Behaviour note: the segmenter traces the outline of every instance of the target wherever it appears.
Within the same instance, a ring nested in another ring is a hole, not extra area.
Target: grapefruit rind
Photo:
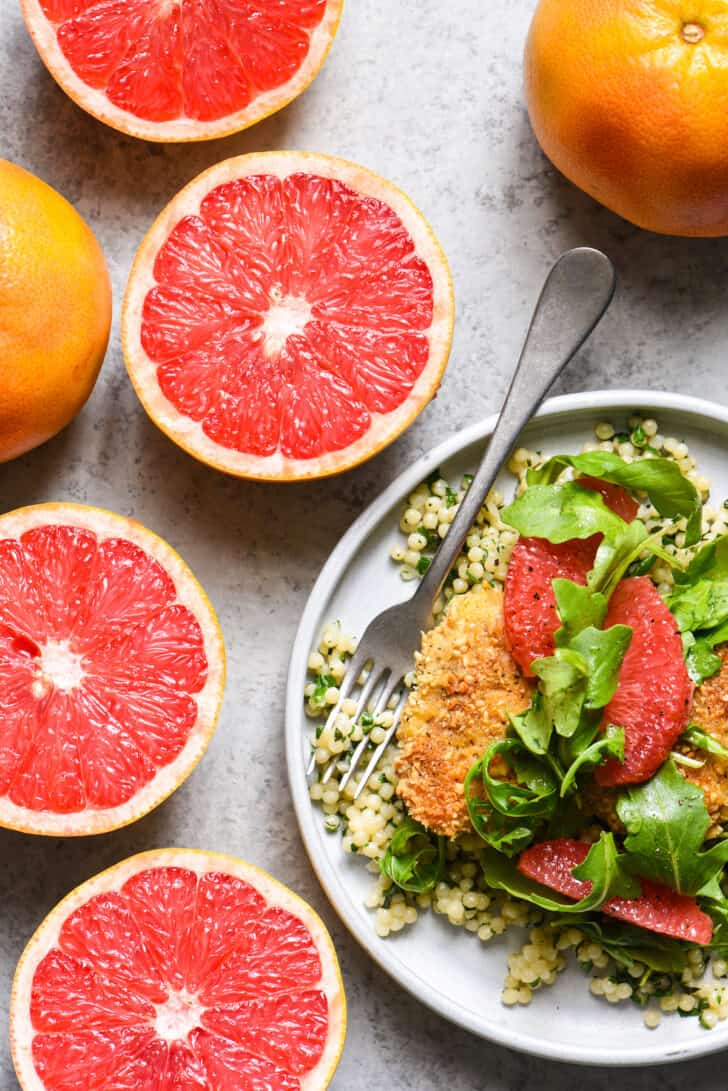
[[[272,907],[280,907],[297,916],[310,931],[320,956],[322,968],[321,988],[327,998],[329,1013],[329,1032],[323,1053],[317,1065],[301,1079],[301,1091],[323,1091],[328,1085],[338,1065],[345,1043],[347,1020],[346,998],[336,951],[326,926],[316,912],[299,896],[263,870],[227,855],[192,849],[170,848],[149,851],[129,858],[96,875],[73,890],[46,916],[25,947],[15,973],[11,992],[9,1016],[11,1053],[19,1083],[24,1091],[47,1091],[36,1071],[32,1057],[33,1027],[29,1016],[33,978],[40,963],[58,942],[61,929],[67,918],[90,899],[100,894],[118,890],[134,875],[153,867],[177,867],[190,870],[200,875],[213,870],[230,874],[254,886]]]
[[[270,91],[261,94],[242,110],[215,121],[203,122],[186,117],[164,122],[147,121],[114,105],[103,92],[88,86],[75,72],[60,48],[53,26],[42,11],[39,0],[21,0],[21,9],[34,44],[44,64],[55,81],[74,103],[98,120],[122,133],[149,141],[163,143],[178,143],[218,139],[246,129],[282,109],[303,93],[320,72],[335,38],[342,17],[344,0],[329,0],[322,21],[311,33],[309,51],[302,65],[289,81]]]
[[[203,589],[183,559],[162,539],[138,522],[99,508],[72,503],[49,503],[18,509],[0,516],[0,539],[18,537],[33,528],[48,525],[75,525],[92,531],[102,540],[109,537],[123,537],[139,546],[164,568],[175,584],[177,601],[189,609],[200,623],[208,666],[207,678],[204,687],[194,698],[198,707],[198,717],[183,749],[169,765],[161,767],[151,781],[123,804],[105,809],[88,809],[68,814],[37,811],[18,806],[5,797],[0,797],[0,827],[25,833],[61,837],[82,836],[106,833],[130,824],[151,811],[171,795],[193,771],[207,749],[217,725],[225,685],[226,659],[222,635],[214,609]]]
[[[183,450],[215,469],[244,478],[281,481],[313,479],[337,474],[362,463],[395,440],[425,408],[438,389],[450,352],[454,323],[454,288],[447,259],[429,224],[409,198],[392,183],[364,167],[345,160],[310,152],[282,151],[249,154],[226,160],[206,170],[178,193],[158,217],[143,240],[135,258],[129,278],[122,311],[122,341],[127,370],[144,408],[160,429]],[[287,459],[279,452],[265,458],[224,448],[205,435],[201,425],[180,413],[162,393],[157,378],[157,366],[142,348],[141,335],[143,305],[148,292],[157,284],[153,272],[155,258],[176,224],[185,217],[199,215],[201,201],[211,190],[232,180],[263,173],[282,179],[301,171],[342,181],[361,194],[384,201],[394,210],[415,243],[416,255],[428,265],[433,281],[433,320],[427,336],[431,345],[428,362],[405,401],[395,410],[386,414],[372,413],[372,423],[365,435],[344,449],[310,459]]]

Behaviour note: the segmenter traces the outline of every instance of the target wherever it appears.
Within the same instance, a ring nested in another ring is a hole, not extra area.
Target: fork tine
[[[340,711],[343,701],[348,698],[356,683],[367,661],[373,658],[365,651],[363,639],[359,644],[347,667],[346,673],[339,688],[339,697],[333,709],[327,718],[324,730],[331,726]],[[315,753],[312,753],[307,769],[307,775],[311,775],[316,767]]]
[[[373,715],[376,716],[385,710],[393,692],[402,680],[397,675],[392,675],[385,682],[377,698]],[[365,734],[356,747],[352,755],[349,766],[339,784],[339,791],[343,792],[357,768],[362,754],[368,745],[369,739]],[[379,676],[380,680],[385,674],[390,673],[386,667]]]
[[[361,714],[365,709],[372,693],[380,686],[388,673],[387,667],[377,671],[373,663],[370,673],[364,684],[358,697],[356,711],[352,718],[352,722],[356,724]],[[328,783],[336,767],[338,757],[334,756],[327,766],[321,779],[322,784]],[[354,752],[353,761],[356,756],[363,742],[366,746],[367,738],[365,735]]]
[[[361,778],[354,794],[354,802],[358,799],[370,777],[376,768],[383,754],[397,731],[402,711],[407,699],[408,691],[404,688],[395,709],[393,723],[387,731],[384,739],[374,752]]]

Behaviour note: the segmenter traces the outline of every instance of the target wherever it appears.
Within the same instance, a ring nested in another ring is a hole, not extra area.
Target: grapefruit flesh
[[[700,909],[694,897],[680,894],[661,884],[640,878],[641,896],[632,899],[616,898],[606,901],[599,911],[607,915],[664,935],[705,945],[710,943],[712,938],[712,919]],[[518,867],[522,873],[537,882],[577,900],[587,895],[591,891],[592,882],[576,879],[571,871],[585,859],[591,846],[579,840],[561,838],[536,844],[525,850],[519,858]]]
[[[317,1091],[326,1087],[337,1064],[345,1034],[345,1000],[336,955],[325,927],[310,907],[267,874],[229,857],[172,848],[134,856],[83,884],[54,910],[33,936],[17,968],[11,1002],[11,1040],[17,1074],[24,1091],[101,1091]]]
[[[685,666],[681,638],[674,618],[648,577],[637,577],[621,581],[611,598],[604,627],[618,624],[629,625],[634,632],[620,669],[616,692],[605,710],[604,723],[623,727],[625,734],[625,759],[623,764],[613,759],[596,768],[594,777],[601,786],[640,782],[648,779],[667,758],[674,744],[688,722],[694,687]]]
[[[531,665],[536,659],[554,655],[554,634],[561,626],[552,582],[556,577],[584,585],[595,560],[601,534],[585,539],[576,539],[556,544],[543,539],[522,537],[514,545],[506,580],[504,606],[507,638],[513,655],[524,674],[531,676]],[[599,492],[608,507],[626,521],[631,522],[637,515],[638,503],[621,487],[590,477],[581,477],[577,483]]]
[[[126,133],[152,140],[167,141],[215,138],[243,129],[286,105],[308,85],[321,68],[338,26],[343,0],[22,0],[24,15],[41,57],[55,79],[78,104],[101,120]]]
[[[186,565],[165,543],[135,522],[98,510],[65,503],[28,508],[0,516],[0,683],[4,696],[0,735],[0,825],[31,832],[61,836],[105,832],[134,820],[162,801],[189,773],[206,749],[217,719],[224,682],[224,648],[212,607]]]
[[[179,194],[152,227],[135,260],[124,304],[123,335],[127,366],[140,398],[155,422],[179,445],[208,464],[240,476],[280,479],[323,476],[359,463],[396,437],[418,414],[437,389],[449,352],[453,319],[452,286],[447,263],[428,226],[411,203],[394,186],[363,168],[323,156],[283,152],[239,157],[212,168]]]

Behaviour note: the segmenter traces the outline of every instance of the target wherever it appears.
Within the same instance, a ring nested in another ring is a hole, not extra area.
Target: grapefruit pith
[[[594,535],[586,539],[574,539],[559,544],[543,539],[522,537],[514,544],[506,579],[504,605],[506,632],[512,654],[524,674],[531,676],[531,664],[537,659],[554,654],[554,634],[561,626],[552,581],[558,578],[584,585],[593,566],[602,535]],[[638,503],[621,487],[590,477],[580,477],[578,483],[600,493],[606,505],[627,522],[634,520],[638,511]]]
[[[640,782],[648,779],[667,758],[672,747],[688,722],[694,687],[685,665],[681,638],[675,620],[649,577],[624,579],[617,587],[610,601],[604,627],[620,624],[632,627],[632,638],[619,671],[617,689],[604,714],[604,723],[623,727],[625,734],[625,753],[624,764],[612,759],[595,769],[595,779],[601,786]]]
[[[17,967],[11,999],[11,1045],[17,1076],[24,1091],[231,1091],[319,1091],[327,1086],[341,1054],[346,1030],[345,998],[335,951],[325,926],[307,904],[267,874],[229,856],[169,848],[135,856],[88,880],[57,906],[33,935]]]
[[[0,722],[0,825],[30,833],[65,836],[107,832],[139,818],[166,798],[190,773],[208,745],[216,723],[224,688],[225,652],[215,614],[205,594],[184,562],[167,544],[136,522],[101,510],[73,504],[49,504],[26,508],[0,516],[0,688],[3,695]]]
[[[143,139],[168,142],[213,139],[244,129],[287,105],[309,85],[323,64],[338,27],[344,0],[22,0],[22,8],[31,36],[50,74],[76,103],[98,119],[123,132]]]
[[[602,904],[600,911],[609,916],[632,923],[651,931],[705,945],[712,940],[712,922],[710,917],[700,909],[694,897],[678,893],[662,884],[640,878],[641,892],[637,898],[613,898]],[[520,855],[518,869],[528,877],[548,887],[577,900],[587,895],[592,887],[591,882],[578,879],[571,873],[573,869],[584,861],[591,846],[585,842],[568,838],[560,838],[532,845]]]
[[[449,355],[454,313],[452,284],[446,260],[427,223],[404,194],[376,174],[343,160],[298,152],[277,152],[240,156],[212,167],[183,189],[154,223],[136,256],[123,305],[123,342],[127,367],[140,399],[154,421],[180,446],[207,464],[242,477],[283,480],[319,477],[339,472],[368,458],[403,432],[435,393]]]

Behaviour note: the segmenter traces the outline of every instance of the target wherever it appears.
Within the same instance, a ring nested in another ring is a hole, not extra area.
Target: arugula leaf
[[[611,699],[616,689],[619,671],[632,635],[631,627],[616,625],[604,631],[590,626],[573,636],[568,647],[557,647],[553,656],[536,660],[530,669],[540,678],[543,709],[547,721],[553,724],[558,735],[567,738],[572,737],[581,725],[583,710],[595,710],[603,708]]]
[[[691,585],[679,585],[678,590],[668,598],[668,606],[675,617],[681,632],[714,629],[728,620],[728,579],[701,578]]]
[[[720,670],[723,662],[720,656],[713,651],[713,640],[706,637],[697,637],[691,632],[684,632],[682,636],[685,664],[689,675],[694,684],[699,685],[708,678],[715,676]]]
[[[618,964],[628,968],[638,962],[659,973],[679,974],[687,965],[687,948],[682,946],[680,941],[622,922],[605,919],[599,921],[589,918],[565,917],[556,919],[551,922],[556,927],[565,926],[578,928],[586,937],[596,941]]]
[[[613,452],[595,451],[573,456],[559,455],[549,460],[542,466],[529,470],[527,480],[529,485],[543,485],[555,481],[566,468],[571,467],[579,474],[599,478],[626,488],[647,492],[651,502],[660,514],[671,519],[686,517],[686,544],[691,545],[698,541],[701,529],[701,500],[697,489],[682,473],[674,460],[662,458],[645,459],[628,463]]]
[[[585,766],[593,766],[613,757],[622,763],[624,759],[624,730],[609,724],[603,735],[595,742],[581,751],[566,772],[562,781],[560,791],[561,798],[565,797],[575,783],[577,773]]]
[[[396,827],[384,857],[380,862],[380,870],[403,890],[418,893],[423,893],[433,889],[442,877],[445,864],[445,838],[430,834],[422,825],[411,818],[407,816],[402,823]]]
[[[728,536],[724,536],[708,543],[697,552],[684,572],[675,575],[675,584],[691,585],[703,578],[728,579]]]
[[[548,724],[553,726],[557,733],[563,737],[571,737],[578,728],[586,696],[588,684],[588,667],[584,657],[568,648],[558,648],[554,655],[534,661],[531,666],[532,672],[541,679],[540,693],[544,715]]]
[[[624,521],[607,507],[599,493],[571,482],[559,485],[530,485],[522,495],[501,511],[501,520],[524,536],[542,538],[558,543],[573,539],[585,539],[599,532],[609,539],[617,539],[626,525]]]
[[[528,709],[519,714],[509,714],[510,724],[517,735],[532,753],[541,755],[547,752],[553,729],[553,723],[545,713],[542,693],[536,692]]]
[[[639,883],[625,871],[623,865],[624,855],[617,852],[613,834],[604,832],[599,841],[592,845],[586,858],[573,872],[575,877],[593,883],[590,892],[577,902],[549,890],[522,874],[513,863],[497,852],[487,849],[483,853],[483,869],[485,880],[490,887],[503,890],[513,896],[529,902],[551,912],[575,914],[598,908],[606,901],[613,897],[637,897],[640,891]]]
[[[728,759],[728,749],[721,744],[717,738],[702,730],[697,724],[691,723],[681,734],[680,738],[694,747],[701,749],[725,759]]]
[[[599,709],[606,706],[614,695],[622,662],[632,639],[632,627],[617,624],[603,631],[589,626],[572,639],[570,647],[581,655],[587,666],[588,678],[585,701],[585,707],[592,709]]]
[[[630,787],[617,801],[617,813],[628,831],[624,843],[627,867],[636,874],[662,883],[681,893],[694,895],[721,871],[728,858],[728,841],[721,842],[704,851],[700,851],[710,823],[702,789],[682,778],[673,760],[669,759],[648,782]]]
[[[566,646],[573,637],[582,630],[590,627],[601,628],[605,618],[608,604],[605,595],[567,579],[554,578],[552,584],[556,600],[558,613],[562,623],[561,627],[555,634],[555,642],[557,646]]]

